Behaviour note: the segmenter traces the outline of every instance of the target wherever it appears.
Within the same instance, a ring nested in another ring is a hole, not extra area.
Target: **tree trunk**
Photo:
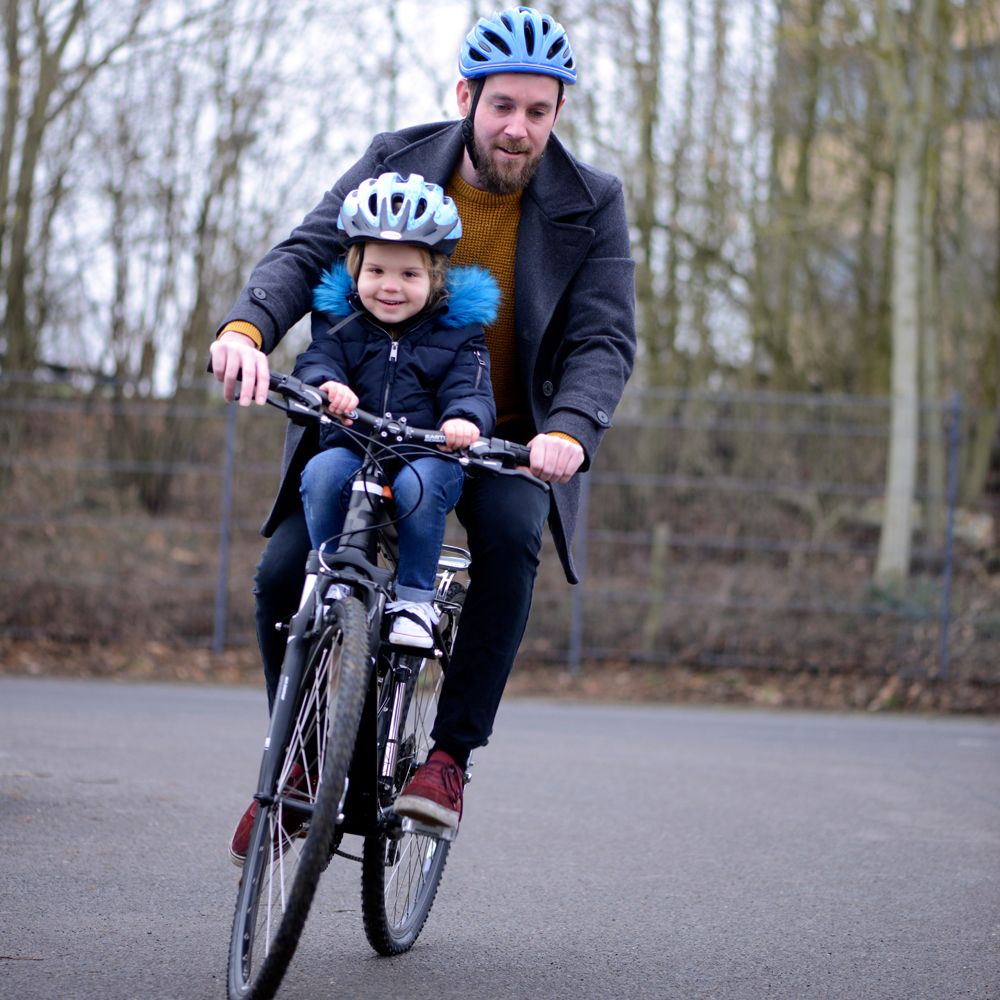
[[[912,504],[915,483],[919,427],[917,383],[919,331],[919,281],[921,254],[920,231],[920,194],[922,179],[920,151],[911,137],[899,145],[896,160],[893,218],[892,304],[891,425],[885,506],[875,574],[879,586],[898,587],[908,576],[911,550]]]
[[[927,153],[926,185],[922,215],[921,279],[921,333],[923,418],[927,451],[925,521],[927,540],[931,547],[940,548],[943,542],[945,525],[945,499],[946,459],[942,412],[938,407],[941,395],[939,347],[940,325],[938,261],[935,236],[938,195],[939,153],[936,143],[929,143]]]
[[[939,34],[937,0],[920,0],[912,37],[901,39],[898,13],[888,0],[878,0],[879,34],[878,69],[882,94],[888,110],[894,147],[894,192],[893,197],[891,323],[892,345],[891,382],[892,404],[887,479],[883,520],[875,572],[877,585],[899,589],[908,577],[912,538],[912,512],[919,440],[918,357],[920,338],[920,282],[923,232],[921,208],[926,182],[926,154],[933,110],[933,91]]]

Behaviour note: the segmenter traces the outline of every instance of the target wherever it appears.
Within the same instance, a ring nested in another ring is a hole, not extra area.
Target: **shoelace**
[[[425,767],[438,773],[440,780],[453,807],[459,808],[461,802],[463,783],[463,777],[460,769],[456,763],[438,758],[432,758],[426,762]]]
[[[419,618],[427,627],[430,632],[432,624],[438,624],[440,616],[431,604],[398,600],[390,602],[386,605],[386,613],[406,612]]]

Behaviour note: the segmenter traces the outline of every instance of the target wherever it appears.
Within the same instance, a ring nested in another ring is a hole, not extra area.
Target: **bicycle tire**
[[[363,605],[352,597],[335,604],[307,654],[304,681],[293,727],[286,749],[274,749],[283,756],[273,805],[259,804],[239,889],[230,948],[227,982],[230,1000],[271,1000],[293,955],[310,908],[320,873],[327,865],[335,845],[338,808],[342,798],[365,697],[370,663],[366,617]],[[284,803],[288,798],[305,799],[314,809],[303,834],[289,835]],[[292,779],[296,763],[304,772],[296,786]],[[319,777],[318,784],[309,775],[313,770]]]
[[[367,939],[376,952],[387,957],[407,952],[417,940],[432,907],[447,860],[451,842],[439,838],[405,833],[398,842],[382,835],[365,838],[362,859],[362,916]],[[412,677],[404,708],[392,794],[393,800],[409,780],[419,762],[424,760],[431,745],[430,732],[434,722],[443,675],[440,663],[435,660],[423,660],[419,671]],[[460,584],[453,584],[446,599],[456,607],[449,612],[448,633],[452,647],[465,592]]]

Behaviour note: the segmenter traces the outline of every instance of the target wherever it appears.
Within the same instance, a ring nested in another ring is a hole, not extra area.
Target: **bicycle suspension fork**
[[[262,762],[255,799],[265,803],[276,784],[283,759],[285,746],[290,736],[298,706],[297,695],[300,689],[308,650],[306,639],[315,621],[317,591],[316,586],[320,568],[317,554],[312,552],[306,566],[306,579],[298,611],[291,619],[287,643],[273,709],[264,746],[265,752]]]
[[[395,774],[399,745],[399,736],[404,722],[403,715],[412,678],[415,672],[419,674],[419,664],[416,671],[410,666],[411,656],[400,656],[391,668],[392,686],[392,703],[388,726],[385,734],[383,758],[380,773],[380,780],[391,788]]]

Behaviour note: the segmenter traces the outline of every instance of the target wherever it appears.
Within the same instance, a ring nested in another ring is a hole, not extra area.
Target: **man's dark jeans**
[[[517,476],[491,479],[468,479],[455,512],[466,529],[472,560],[470,582],[451,666],[444,681],[432,738],[461,761],[472,749],[486,744],[528,618],[544,524],[549,512],[549,494]],[[310,546],[303,513],[299,508],[279,525],[264,550],[255,579],[257,633],[264,665],[270,707],[273,702],[285,646],[284,637],[274,629],[275,623],[296,611],[304,579],[303,569]]]

